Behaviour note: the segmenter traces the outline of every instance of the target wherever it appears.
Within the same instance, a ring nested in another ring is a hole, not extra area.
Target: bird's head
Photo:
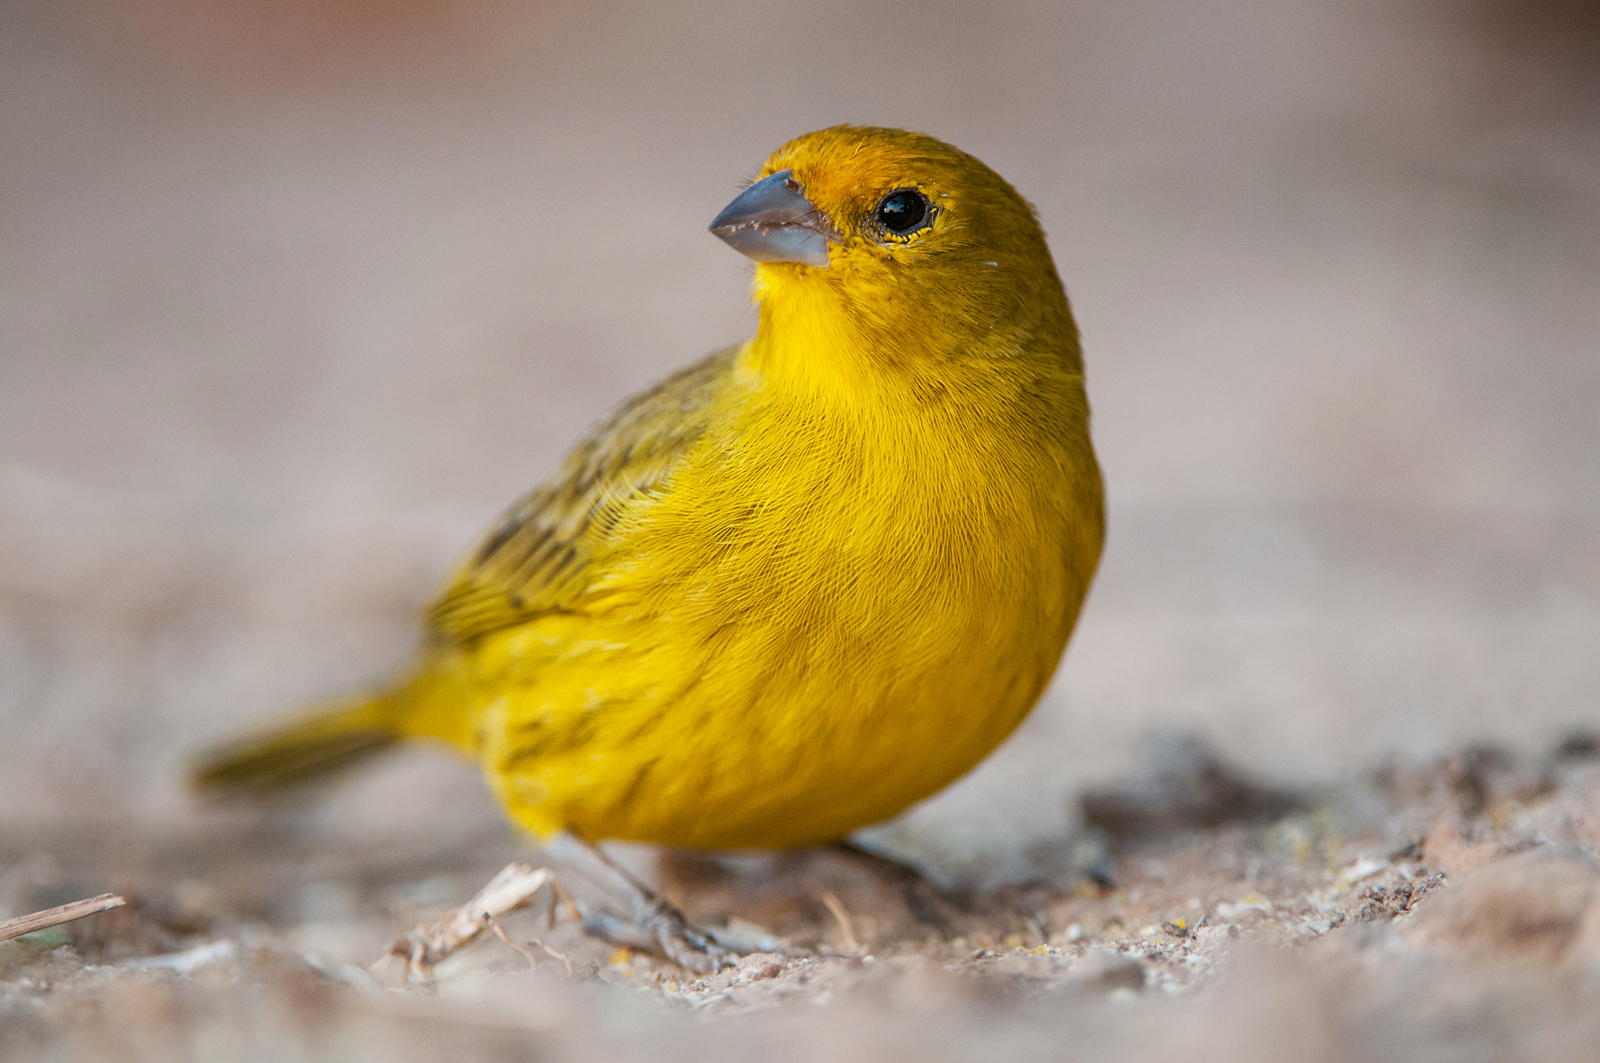
[[[846,336],[902,361],[978,353],[992,346],[1014,347],[1020,336],[1061,321],[1071,330],[1065,299],[1034,210],[1006,181],[978,159],[927,135],[894,129],[838,126],[799,137],[773,153],[753,182],[712,222],[711,231],[758,263],[753,291],[763,310],[763,326],[782,320],[785,331]]]

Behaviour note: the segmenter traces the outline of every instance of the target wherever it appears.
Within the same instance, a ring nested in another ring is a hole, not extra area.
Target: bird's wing
[[[431,633],[440,644],[462,644],[564,607],[590,583],[590,530],[603,530],[614,517],[618,503],[660,485],[707,427],[714,398],[729,377],[738,348],[720,351],[629,400],[574,448],[555,476],[518,502],[469,553],[450,578],[429,615]]]

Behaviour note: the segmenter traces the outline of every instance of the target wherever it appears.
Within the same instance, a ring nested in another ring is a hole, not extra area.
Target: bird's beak
[[[829,264],[829,241],[838,238],[830,220],[808,200],[788,168],[755,182],[734,199],[711,223],[710,230],[739,252],[758,262],[788,262],[826,268]]]

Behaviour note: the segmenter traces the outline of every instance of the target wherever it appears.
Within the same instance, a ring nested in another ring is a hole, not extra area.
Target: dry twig
[[[469,902],[413,929],[371,967],[374,971],[396,957],[406,960],[407,980],[429,981],[433,966],[478,937],[484,930],[493,928],[510,945],[510,940],[496,925],[497,918],[526,907],[538,890],[548,885],[554,890],[559,888],[550,869],[535,869],[526,864],[514,863],[504,868]],[[545,949],[565,961],[566,957]]]
[[[532,970],[537,970],[539,962],[538,957],[526,946],[520,945],[512,940],[497,920],[490,919],[489,927],[506,945],[526,958]],[[530,941],[530,945],[535,945],[551,957],[561,960],[564,964],[569,975],[573,974],[573,967],[570,957],[566,954],[552,949],[543,940],[535,938]]]
[[[852,918],[841,900],[832,891],[820,890],[818,897],[839,925],[845,949],[851,953],[860,954],[865,951],[855,936]]]
[[[4,941],[125,905],[124,897],[108,893],[92,898],[81,900],[0,922],[0,941]]]

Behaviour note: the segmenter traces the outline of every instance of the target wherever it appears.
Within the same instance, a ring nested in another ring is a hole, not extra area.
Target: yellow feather
[[[894,130],[840,127],[798,138],[771,156],[762,175],[788,168],[840,235],[827,268],[768,262],[756,267],[757,335],[741,347],[714,355],[628,403],[580,444],[552,480],[525,498],[464,560],[433,611],[430,646],[388,700],[394,731],[446,739],[477,757],[512,819],[532,831],[702,847],[787,847],[828,841],[895,814],[970,770],[1025,717],[1055,670],[1098,562],[1103,534],[1101,482],[1090,439],[1077,332],[1043,235],[1027,202],[983,163],[930,137]],[[935,206],[929,227],[904,239],[871,230],[870,212],[888,190],[915,187]]]

